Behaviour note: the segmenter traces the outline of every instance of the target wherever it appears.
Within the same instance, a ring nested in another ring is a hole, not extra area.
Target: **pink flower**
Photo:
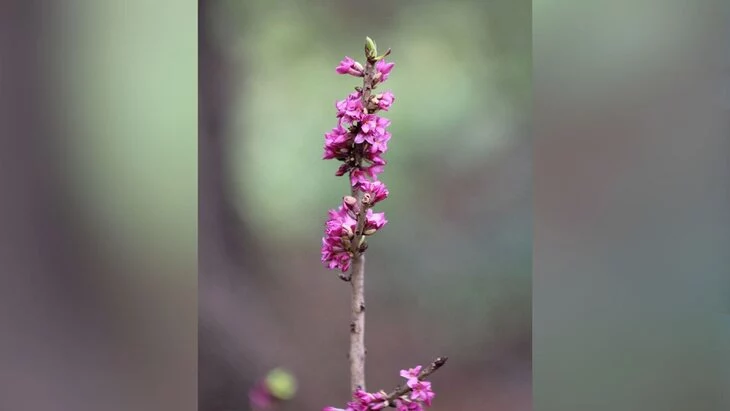
[[[408,380],[408,386],[412,389],[411,398],[412,400],[421,401],[430,406],[433,398],[436,396],[431,389],[431,383],[427,381],[418,381]]]
[[[366,215],[365,230],[376,230],[376,231],[380,229],[386,225],[388,221],[385,217],[385,213],[383,212],[378,213],[374,213],[372,209],[367,209]]]
[[[376,180],[371,182],[367,180],[365,180],[358,183],[359,188],[365,193],[369,194],[371,199],[369,204],[373,205],[387,198],[389,194],[389,192],[386,185],[380,181]]]
[[[423,407],[417,402],[413,402],[406,399],[400,399],[395,401],[396,409],[398,411],[422,411]]]
[[[359,188],[360,187],[364,184],[368,183],[368,181],[366,177],[366,173],[361,169],[354,169],[350,174],[351,186]]]
[[[395,97],[392,92],[388,91],[377,95],[376,99],[378,106],[381,110],[388,111],[388,110],[394,101]]]
[[[377,169],[369,173],[375,176],[378,174],[382,173],[384,167],[381,167],[387,164],[386,160],[381,157],[382,151],[378,151],[368,150],[365,154],[364,159],[368,162],[374,165],[365,168],[373,168],[377,167]]]
[[[419,377],[419,375],[422,369],[422,366],[418,365],[417,367],[411,368],[407,370],[401,370],[400,372],[400,376],[407,379],[410,383],[411,380],[415,380],[417,381]]]
[[[371,165],[363,168],[362,167],[363,172],[367,175],[374,179],[376,179],[378,175],[382,173],[383,172],[385,163],[381,164],[375,163]]]
[[[362,117],[361,124],[361,131],[364,135],[373,136],[381,135],[385,133],[385,129],[390,125],[390,121],[388,119],[380,117],[374,114],[368,114]]]
[[[387,62],[384,60],[380,60],[375,64],[375,68],[377,72],[375,78],[381,83],[387,80],[391,71],[396,63],[391,62]]]
[[[426,381],[419,381],[418,377],[422,369],[421,365],[407,370],[401,370],[400,375],[408,380],[408,385],[411,390],[411,395],[405,394],[395,399],[393,404],[397,411],[423,411],[426,406],[430,406],[435,395],[431,389],[431,383]],[[346,410],[333,407],[327,407],[322,411],[360,411],[381,410],[390,406],[387,394],[383,391],[371,393],[358,388],[353,393],[353,397],[352,401],[348,402]]]
[[[348,249],[349,247],[345,242],[352,238],[356,229],[357,221],[352,217],[348,205],[343,201],[342,205],[337,209],[328,211],[329,218],[325,225],[325,235],[322,239],[321,260],[328,269],[339,269],[344,273],[350,268],[351,262],[351,257]]]
[[[351,262],[351,258],[347,252],[347,251],[342,248],[339,242],[335,243],[334,241],[323,239],[322,254],[321,259],[325,266],[331,270],[340,269],[343,273],[350,269]]]
[[[349,131],[341,126],[334,128],[328,133],[325,134],[325,142],[323,159],[344,159],[348,157],[351,146],[351,140],[352,136],[350,135]]]
[[[372,410],[380,410],[386,407],[388,407],[389,403],[388,401],[383,399],[378,401],[372,402],[369,406],[371,411]]]
[[[337,110],[337,118],[340,119],[340,124],[351,124],[361,119],[363,114],[363,109],[360,92],[355,91],[347,96],[347,98],[336,102],[335,106]]]
[[[371,145],[368,151],[374,154],[380,154],[385,153],[388,149],[387,144],[391,138],[391,134],[389,132],[385,132],[385,133],[378,135],[372,137]]]
[[[357,388],[353,394],[353,397],[359,401],[359,402],[368,405],[373,398],[373,394],[369,393],[365,391],[360,388]]]
[[[383,164],[375,164],[365,167],[358,168],[351,171],[350,176],[351,186],[359,188],[368,181],[367,176],[373,179],[377,179],[377,175],[383,172],[383,170],[384,160],[380,159],[383,163]]]
[[[381,140],[386,137],[386,128],[391,124],[390,120],[378,116],[373,114],[368,114],[361,117],[360,132],[355,137],[354,142],[360,144],[366,141],[371,144]]]
[[[349,74],[358,77],[363,77],[363,66],[351,58],[346,56],[339,64],[336,68],[336,72],[339,74]]]
[[[388,406],[387,396],[384,392],[370,393],[364,391],[358,388],[353,394],[355,401],[348,403],[349,407],[357,411],[378,410],[382,409]]]
[[[360,403],[354,402],[349,402],[346,411],[368,411],[369,407]]]

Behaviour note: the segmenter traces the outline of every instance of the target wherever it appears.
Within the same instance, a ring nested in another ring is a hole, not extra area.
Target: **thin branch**
[[[436,371],[440,368],[447,362],[448,358],[446,357],[437,357],[431,364],[425,368],[419,373],[418,377],[419,381],[424,379]],[[413,390],[406,385],[400,385],[391,392],[387,394],[387,398],[390,407],[395,407],[395,400],[404,395],[409,393]]]
[[[350,347],[349,356],[351,383],[351,391],[355,391],[359,387],[364,390],[365,388],[365,359],[366,353],[364,337],[365,335],[365,315],[364,292],[364,255],[358,255],[353,259],[352,268],[352,279],[351,283],[352,287],[351,313],[350,336]]]

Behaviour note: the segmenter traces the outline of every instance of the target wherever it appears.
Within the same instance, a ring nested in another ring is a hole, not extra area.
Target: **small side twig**
[[[447,361],[449,357],[438,357],[430,364],[419,373],[418,377],[419,381],[424,379],[436,371],[444,365]],[[413,390],[405,384],[397,386],[394,390],[387,394],[388,407],[395,407],[395,400],[402,396],[407,394]]]

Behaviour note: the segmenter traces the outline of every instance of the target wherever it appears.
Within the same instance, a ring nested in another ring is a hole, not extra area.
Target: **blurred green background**
[[[368,385],[371,390],[392,388],[399,383],[398,370],[445,355],[450,357],[449,365],[432,378],[438,395],[434,410],[473,409],[473,403],[485,404],[484,409],[526,410],[531,408],[531,261],[532,245],[531,146],[531,2],[521,1],[369,1],[245,1],[220,0],[200,2],[200,204],[201,410],[238,409],[245,405],[245,392],[237,391],[279,364],[292,370],[300,380],[300,390],[286,410],[317,409],[326,405],[343,405],[347,398],[347,366],[349,287],[321,265],[319,253],[327,209],[336,207],[348,190],[347,180],[333,176],[339,164],[321,159],[324,136],[336,123],[334,102],[345,97],[362,80],[335,74],[334,68],[345,54],[362,61],[364,36],[373,37],[381,51],[391,47],[395,68],[382,90],[392,89],[397,101],[385,116],[392,120],[387,169],[381,176],[392,195],[377,208],[386,212],[390,224],[370,241],[367,265],[367,307]]]

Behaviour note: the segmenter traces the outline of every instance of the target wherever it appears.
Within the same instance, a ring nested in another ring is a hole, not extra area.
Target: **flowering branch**
[[[348,404],[347,410],[356,411],[377,410],[387,406],[395,407],[399,410],[422,410],[422,404],[430,405],[434,395],[430,388],[430,383],[422,380],[445,363],[446,359],[439,358],[421,373],[421,366],[400,373],[408,380],[405,388],[399,387],[391,395],[384,392],[372,393],[365,392],[365,304],[364,295],[365,261],[364,254],[368,246],[366,238],[374,234],[387,224],[384,213],[374,213],[372,207],[389,196],[388,188],[377,178],[387,163],[382,156],[388,149],[387,144],[392,135],[387,131],[391,121],[377,115],[378,111],[388,111],[395,98],[390,91],[374,94],[376,87],[387,80],[394,64],[383,59],[391,53],[390,49],[378,57],[375,43],[368,36],[365,43],[366,66],[346,56],[336,69],[337,73],[363,78],[362,87],[357,87],[346,99],[336,102],[338,125],[326,134],[323,159],[335,159],[343,162],[334,175],[342,176],[348,173],[350,182],[350,195],[344,196],[340,207],[329,211],[329,218],[325,225],[325,235],[322,241],[322,262],[330,269],[340,269],[340,279],[351,283],[352,292],[351,297],[350,348],[349,353],[351,388],[356,400]],[[326,410],[339,410],[329,406]]]
[[[347,56],[337,68],[336,72],[363,78],[363,84],[345,99],[336,103],[338,126],[325,135],[324,159],[336,159],[343,162],[335,174],[339,176],[349,173],[351,195],[344,197],[342,206],[337,210],[330,210],[330,219],[327,223],[323,241],[322,260],[331,269],[340,268],[340,278],[352,284],[349,361],[352,390],[365,387],[365,357],[366,353],[364,340],[365,320],[364,283],[364,253],[367,248],[366,236],[372,235],[387,223],[384,213],[374,213],[371,207],[388,196],[387,186],[376,179],[386,163],[382,156],[387,149],[387,142],[391,136],[386,130],[391,121],[374,114],[380,110],[388,110],[394,99],[391,92],[372,95],[379,82],[385,82],[394,64],[383,61],[385,55],[378,57],[374,43],[368,38],[365,45],[366,63],[365,67]]]
[[[369,191],[360,195],[357,184],[352,184],[353,180],[357,182],[357,173],[361,168],[364,145],[355,146],[354,167],[350,169],[351,192],[352,196],[356,201],[358,210],[356,227],[353,240],[354,247],[353,254],[352,270],[350,275],[341,279],[352,282],[351,304],[350,345],[348,356],[350,365],[351,385],[353,391],[358,388],[365,389],[365,363],[366,351],[364,338],[365,334],[365,298],[364,294],[365,264],[364,252],[367,248],[367,244],[364,240],[366,219],[366,213],[361,211],[368,209],[372,205],[374,200]],[[372,91],[375,87],[375,71],[376,57],[375,46],[368,37],[365,47],[367,61],[363,71],[363,85],[361,93],[361,103],[363,116],[367,116],[369,112],[374,112],[378,110],[378,106],[370,108],[370,100]],[[358,129],[363,132],[362,119]],[[360,181],[360,186],[365,182]]]
[[[427,367],[421,370],[420,365],[411,370],[415,371],[416,375],[415,379],[420,382],[443,366],[449,358],[446,357],[438,357]],[[405,385],[401,385],[396,388],[386,396],[388,402],[390,407],[396,407],[396,401],[401,397],[412,392],[414,388],[407,384]],[[412,375],[412,373],[401,371],[401,375],[407,378]],[[410,378],[409,382],[413,380]]]
[[[399,411],[422,411],[424,406],[430,406],[435,395],[431,389],[431,382],[423,380],[446,363],[447,357],[439,357],[426,368],[419,366],[406,370],[401,370],[399,375],[407,380],[406,384],[397,387],[390,394],[383,391],[368,393],[358,387],[353,394],[353,401],[349,402],[346,409],[331,407],[325,407],[322,411],[359,411],[380,410],[387,407],[395,408]]]

